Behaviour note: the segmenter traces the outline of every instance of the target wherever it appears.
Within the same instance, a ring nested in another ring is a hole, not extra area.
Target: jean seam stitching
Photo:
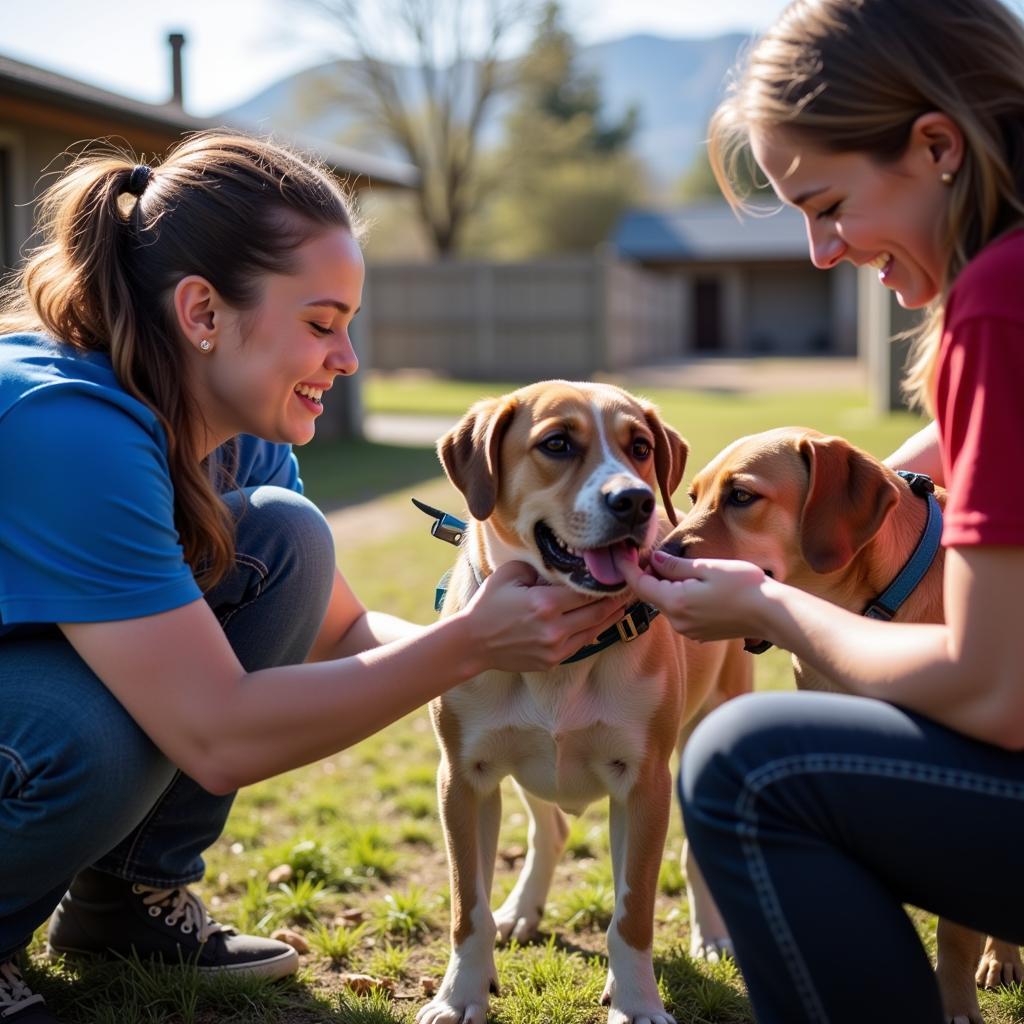
[[[262,595],[266,581],[269,576],[269,569],[263,561],[255,557],[244,553],[236,552],[235,557],[236,563],[255,569],[258,575],[255,594],[248,600],[232,608],[221,620],[222,627],[226,627],[237,613],[243,610]]]
[[[30,772],[25,762],[15,749],[0,743],[0,756],[6,756],[14,767],[16,775],[18,779],[18,791],[20,792],[28,782]]]
[[[1024,785],[989,777],[976,772],[922,764],[904,759],[857,755],[819,754],[798,755],[769,762],[744,777],[742,789],[735,805],[739,819],[738,834],[756,895],[805,1010],[813,1020],[827,1022],[827,1018],[805,962],[800,954],[769,876],[766,862],[758,841],[758,820],[756,800],[768,786],[793,775],[829,771],[905,780],[1024,801]]]

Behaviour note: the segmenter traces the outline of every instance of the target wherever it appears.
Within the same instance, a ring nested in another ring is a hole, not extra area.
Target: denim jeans
[[[1011,942],[1024,942],[1024,888],[1019,884],[1024,835],[1024,755],[982,744],[883,701],[832,694],[802,692],[756,694],[738,698],[715,711],[696,729],[684,753],[679,786],[687,835],[729,928],[758,1022],[762,1024],[887,1021],[903,1024],[941,1024],[944,1018],[930,963],[903,905],[910,904]]]
[[[130,881],[169,887],[197,880],[204,872],[202,852],[220,836],[234,797],[208,794],[164,757],[54,626],[38,633],[0,640],[0,960],[24,946],[63,896],[72,877],[89,864]],[[261,487],[224,496],[237,519],[235,569],[206,595],[242,665],[248,670],[301,662],[310,650],[326,611],[334,574],[333,542],[325,519],[306,498],[279,487]]]

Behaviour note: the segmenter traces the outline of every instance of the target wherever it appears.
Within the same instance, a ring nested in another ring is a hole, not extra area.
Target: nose
[[[343,330],[337,336],[337,343],[328,350],[324,363],[325,367],[341,375],[353,375],[359,367],[359,360],[356,354],[348,332]]]
[[[847,250],[846,243],[830,222],[819,225],[808,220],[807,231],[811,262],[819,269],[830,269],[834,267],[841,261]]]
[[[686,556],[687,545],[681,536],[669,536],[660,546],[660,550],[672,556],[681,558]]]
[[[611,513],[618,522],[630,527],[642,524],[649,520],[654,511],[655,505],[653,494],[648,488],[632,486],[609,490],[605,496],[605,501]]]

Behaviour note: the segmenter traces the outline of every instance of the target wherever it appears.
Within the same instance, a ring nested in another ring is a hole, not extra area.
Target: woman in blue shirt
[[[345,195],[323,171],[278,146],[234,134],[209,133],[188,138],[155,168],[113,154],[79,159],[47,192],[40,205],[41,238],[0,309],[0,1013],[7,1024],[43,1024],[55,1018],[19,975],[16,956],[54,909],[48,943],[56,953],[129,953],[277,977],[297,969],[295,953],[282,943],[241,935],[212,921],[187,884],[203,876],[202,851],[219,836],[237,787],[321,758],[355,742],[485,668],[528,669],[552,666],[616,620],[620,600],[587,601],[569,590],[537,586],[525,566],[507,566],[488,579],[465,611],[423,629],[365,610],[337,571],[327,522],[302,494],[291,446],[309,441],[332,381],[358,368],[348,331],[360,305],[364,268]]]

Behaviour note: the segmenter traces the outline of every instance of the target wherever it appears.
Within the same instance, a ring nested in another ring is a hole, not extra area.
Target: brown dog
[[[525,940],[536,934],[554,870],[569,832],[563,811],[579,812],[594,800],[609,795],[615,907],[608,933],[609,971],[602,1001],[610,1005],[610,1024],[672,1023],[660,1000],[651,957],[655,893],[672,800],[670,761],[682,723],[697,710],[716,684],[732,694],[751,688],[751,663],[740,642],[697,644],[683,640],[663,618],[654,618],[642,636],[622,623],[622,641],[546,672],[488,672],[446,693],[430,705],[442,756],[438,778],[439,800],[449,859],[452,909],[450,962],[438,993],[417,1015],[418,1024],[484,1024],[489,994],[497,984],[493,952],[495,938]],[[439,454],[449,478],[465,497],[471,514],[442,611],[447,615],[465,606],[483,579],[506,561],[525,560],[547,581],[595,594],[623,592],[622,559],[644,559],[669,526],[655,508],[659,490],[668,519],[675,520],[670,497],[682,476],[687,450],[683,440],[660,420],[655,408],[610,385],[547,381],[475,405],[439,443]],[[515,779],[530,813],[530,847],[519,879],[501,908],[492,914],[489,903],[500,820],[500,782],[509,774]]]
[[[927,519],[927,505],[900,476],[869,454],[838,438],[794,426],[741,438],[726,448],[695,476],[692,486],[693,509],[662,546],[673,553],[694,557],[738,558],[755,563],[779,580],[860,613],[892,583],[918,544]],[[982,936],[961,926],[939,920],[937,976],[948,1018],[960,1024],[982,1024],[975,983],[989,985],[1024,979],[1019,947],[990,938],[982,954]],[[941,548],[923,578],[896,613],[895,621],[941,622],[943,615]],[[794,657],[795,677],[800,688],[834,690],[839,688]],[[944,492],[935,495],[944,504]]]

